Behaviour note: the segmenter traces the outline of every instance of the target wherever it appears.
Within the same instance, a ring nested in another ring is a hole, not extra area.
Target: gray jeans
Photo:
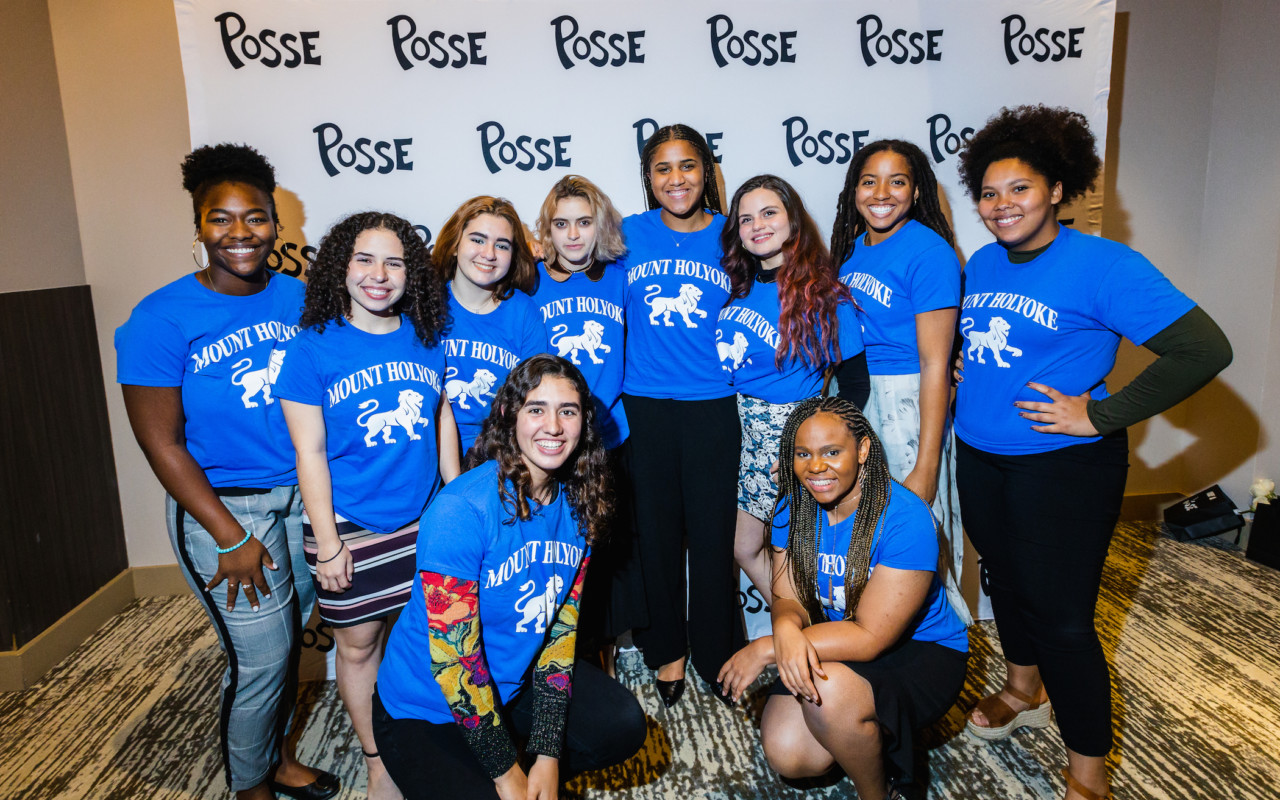
[[[166,498],[167,528],[181,569],[189,585],[202,602],[228,658],[224,676],[220,720],[223,762],[232,792],[250,788],[262,783],[279,760],[280,744],[288,729],[296,699],[297,657],[301,628],[315,603],[315,590],[302,553],[301,494],[297,486],[285,486],[255,493],[220,489],[221,499],[237,521],[266,547],[278,570],[263,569],[270,591],[270,597],[259,596],[259,610],[254,612],[241,592],[233,611],[227,611],[227,581],[223,581],[210,590],[204,588],[217,571],[218,555],[213,537],[171,497]]]

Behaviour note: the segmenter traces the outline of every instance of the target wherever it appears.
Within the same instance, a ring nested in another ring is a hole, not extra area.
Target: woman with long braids
[[[780,447],[785,464],[779,471],[779,492],[771,523],[773,570],[772,635],[752,641],[726,664],[719,675],[725,695],[737,701],[768,664],[777,664],[779,677],[770,690],[761,721],[762,747],[771,766],[787,778],[816,777],[838,765],[852,780],[861,799],[923,795],[913,757],[915,734],[949,710],[963,686],[967,659],[967,632],[949,603],[938,574],[940,558],[939,531],[927,505],[892,478],[878,438],[859,408],[836,396],[800,402],[784,427]]]
[[[183,187],[191,194],[196,234],[193,251],[202,244],[209,260],[197,270],[145,297],[115,334],[119,380],[133,433],[166,492],[166,526],[183,575],[202,604],[228,657],[221,696],[221,752],[228,785],[240,800],[271,800],[276,793],[315,800],[333,796],[341,788],[336,776],[298,764],[288,732],[296,699],[296,657],[302,628],[315,603],[315,591],[303,557],[302,508],[292,446],[271,385],[285,356],[273,347],[296,334],[304,289],[302,282],[273,272],[266,266],[277,236],[274,169],[260,153],[245,145],[222,144],[196,148],[182,164]]]
[[[968,141],[961,153],[960,177],[996,241],[974,254],[966,269],[961,333],[966,336],[956,418],[960,496],[967,530],[981,557],[1008,672],[1002,690],[980,701],[967,722],[969,733],[983,740],[1003,739],[1021,726],[1047,727],[1052,699],[1067,752],[1066,797],[1070,800],[1099,800],[1110,793],[1105,761],[1112,744],[1109,673],[1093,621],[1103,566],[1124,493],[1128,461],[1126,426],[1161,412],[1198,390],[1231,361],[1231,347],[1217,325],[1143,257],[1123,245],[1060,226],[1056,210],[1095,184],[1101,165],[1086,118],[1070,109],[1024,106],[1004,109]],[[1123,335],[1159,357],[1128,385],[1109,395],[1105,382]]]
[[[951,394],[950,363],[960,296],[960,269],[951,228],[941,208],[936,179],[927,157],[915,144],[900,140],[879,140],[861,148],[851,161],[839,199],[831,239],[833,262],[839,266],[840,280],[852,289],[862,324],[872,391],[864,411],[883,443],[892,476],[934,508],[948,544],[948,594],[954,609],[968,623],[970,614],[957,588],[965,545],[955,484],[955,467],[949,406]]]
[[[442,489],[423,516],[422,527],[447,534],[420,538],[412,599],[391,633],[373,701],[374,731],[383,762],[406,798],[499,798],[509,800],[556,797],[562,777],[624,761],[639,749],[647,735],[644,715],[632,693],[589,663],[574,663],[580,597],[590,558],[589,547],[607,532],[612,503],[607,457],[595,424],[596,409],[581,373],[565,359],[541,353],[522,362],[510,372],[469,456],[471,469]],[[529,759],[520,761],[516,743],[522,739]]]
[[[685,125],[671,125],[654,132],[641,151],[641,174],[649,211],[624,219],[627,335],[623,403],[631,432],[632,475],[640,556],[646,586],[648,625],[633,632],[648,667],[656,671],[656,687],[667,708],[678,702],[685,688],[685,657],[690,654],[699,673],[709,684],[745,638],[738,606],[733,549],[740,430],[733,390],[724,380],[715,346],[716,315],[729,298],[730,280],[722,268],[719,235],[724,225],[713,156],[701,134]],[[686,540],[690,581],[686,591]]]
[[[393,800],[400,797],[379,758],[371,729],[371,700],[389,617],[406,604],[412,586],[419,519],[442,477],[446,482],[459,475],[457,429],[443,391],[444,355],[440,343],[448,318],[444,286],[430,266],[422,240],[408,221],[391,214],[364,211],[339,221],[326,235],[310,268],[300,334],[290,343],[275,386],[297,453],[298,475],[303,498],[307,561],[315,577],[321,617],[334,629],[337,684],[366,759],[370,800]]]
[[[721,238],[723,265],[731,280],[731,300],[720,313],[716,335],[720,366],[735,389],[742,433],[734,557],[769,604],[771,597],[771,560],[764,537],[765,523],[772,515],[777,491],[770,472],[778,460],[778,444],[783,425],[799,401],[821,394],[828,372],[835,375],[840,395],[860,407],[866,404],[869,389],[867,367],[856,309],[848,290],[830,269],[829,255],[817,227],[792,185],[774,175],[760,175],[746,181],[735,193]]]
[[[511,203],[502,197],[478,196],[465,201],[442,226],[430,255],[433,265],[447,285],[451,325],[444,338],[446,361],[446,391],[458,427],[462,454],[466,455],[488,414],[490,402],[512,367],[522,359],[547,350],[547,337],[536,308],[529,298],[536,281],[536,261],[530,248],[525,227]]]

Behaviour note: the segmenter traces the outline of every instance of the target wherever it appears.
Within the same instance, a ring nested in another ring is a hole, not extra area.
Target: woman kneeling
[[[386,769],[407,798],[555,798],[562,775],[615,764],[631,756],[643,743],[647,723],[630,692],[588,663],[574,665],[579,599],[589,559],[588,546],[606,529],[610,508],[606,454],[594,424],[594,406],[583,376],[567,360],[543,353],[516,365],[498,393],[470,456],[472,469],[446,486],[426,510],[422,530],[442,533],[418,539],[417,575],[410,603],[391,633],[374,696],[374,735]],[[531,761],[526,771],[518,757],[516,738],[523,739]]]
[[[896,796],[914,781],[914,733],[942,716],[957,698],[965,677],[968,635],[949,603],[938,576],[939,538],[934,519],[922,501],[891,479],[879,441],[857,406],[839,398],[816,398],[802,402],[790,416],[782,434],[780,454],[791,454],[793,468],[779,471],[780,488],[772,519],[773,573],[772,636],[759,638],[733,656],[721,672],[722,692],[736,700],[768,664],[777,664],[780,679],[771,687],[761,722],[763,747],[770,765],[787,778],[819,776],[837,765],[850,776],[862,800]]]

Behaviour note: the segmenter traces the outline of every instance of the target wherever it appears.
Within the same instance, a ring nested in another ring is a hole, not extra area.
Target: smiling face
[[[760,259],[763,269],[773,269],[779,266],[784,258],[783,247],[792,235],[791,222],[781,199],[772,189],[760,188],[746,193],[740,200],[737,217],[738,232],[743,248]]]
[[[551,241],[556,257],[556,263],[565,269],[575,272],[592,264],[595,249],[596,232],[592,207],[585,198],[571,196],[558,200],[551,221]]]
[[[1014,157],[993,162],[985,170],[978,202],[978,212],[984,223],[1002,245],[1011,250],[1027,251],[1037,249],[1051,243],[1057,235],[1056,206],[1063,199],[1062,184],[1058,182],[1050,186],[1046,177],[1022,160]]]
[[[796,433],[793,466],[796,476],[824,509],[830,510],[841,504],[851,493],[858,490],[858,475],[870,452],[870,438],[857,440],[841,418],[833,413],[819,412],[802,423]]]
[[[397,314],[396,305],[404,295],[407,277],[403,245],[396,233],[384,229],[365,229],[357,237],[348,266],[345,284],[352,301],[349,319],[359,328],[364,329],[376,320],[393,317]]]
[[[513,228],[505,218],[491,214],[480,214],[472,219],[465,225],[456,250],[457,269],[453,280],[467,282],[479,289],[490,291],[506,276],[511,266],[513,251]]]
[[[208,254],[210,279],[219,292],[237,282],[258,279],[276,242],[276,227],[270,197],[260,189],[241,182],[225,182],[211,187],[206,193],[199,213],[200,223],[198,235]]]
[[[856,209],[866,223],[868,242],[873,245],[885,240],[899,229],[910,219],[911,207],[919,195],[907,159],[894,151],[884,150],[869,157],[863,167],[858,179],[855,196]]]
[[[685,219],[700,211],[704,189],[704,166],[696,148],[686,140],[671,140],[660,145],[654,150],[648,165],[648,173],[653,193],[663,211],[677,218]]]
[[[516,426],[516,440],[522,459],[529,470],[534,491],[540,491],[554,472],[564,465],[577,448],[582,432],[583,411],[579,392],[571,381],[563,377],[547,375],[527,396],[517,415]]]

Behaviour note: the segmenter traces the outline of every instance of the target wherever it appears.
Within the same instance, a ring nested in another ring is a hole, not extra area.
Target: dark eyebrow
[[[233,212],[227,209],[217,208],[211,208],[206,212],[206,216],[211,215],[216,213],[228,215],[233,215]],[[256,208],[247,209],[246,214],[262,213],[263,214],[267,213],[266,209],[254,207]]]

